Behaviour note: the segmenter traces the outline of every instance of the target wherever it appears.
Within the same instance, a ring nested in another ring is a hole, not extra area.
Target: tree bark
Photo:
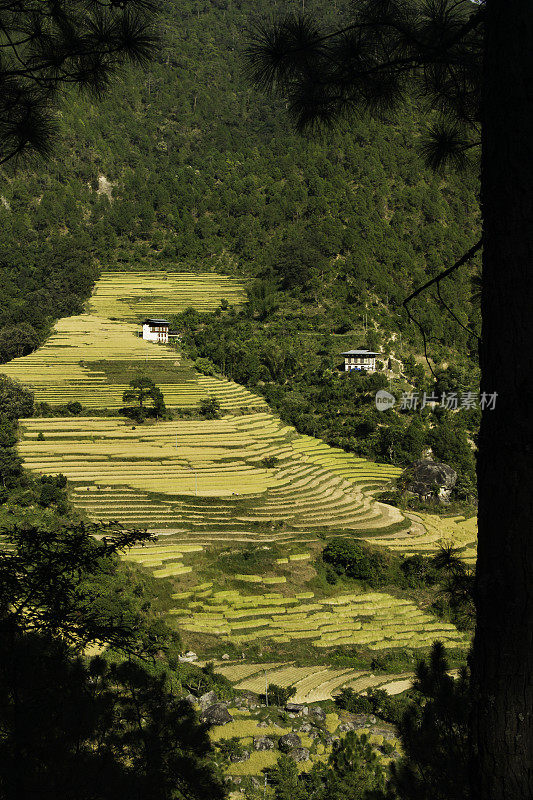
[[[533,796],[533,5],[531,0],[487,0],[482,108],[482,182],[483,238],[482,339],[481,348],[482,392],[497,392],[496,409],[483,411],[479,447],[478,478],[479,495],[479,537],[476,588],[477,622],[472,663],[473,711],[471,729],[471,788],[475,800],[531,800]]]

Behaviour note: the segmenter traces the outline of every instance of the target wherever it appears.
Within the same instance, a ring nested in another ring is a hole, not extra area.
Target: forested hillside
[[[0,362],[26,354],[43,341],[54,318],[80,312],[99,270],[175,269],[182,271],[217,271],[243,279],[250,302],[238,312],[182,315],[174,320],[190,356],[210,359],[199,368],[221,372],[263,393],[272,407],[299,430],[368,457],[403,465],[419,457],[425,446],[467,476],[463,494],[469,497],[474,481],[474,460],[468,438],[476,436],[478,413],[390,414],[386,425],[374,408],[373,395],[386,381],[339,377],[340,352],[355,347],[377,348],[405,378],[395,389],[434,389],[416,358],[423,352],[419,333],[400,305],[412,289],[448,266],[475,241],[479,224],[476,169],[460,174],[435,174],[424,166],[419,144],[426,120],[414,101],[397,116],[379,122],[363,116],[347,121],[340,130],[309,136],[296,135],[280,100],[257,95],[245,76],[243,53],[251,21],[277,11],[276,0],[172,0],[160,19],[161,46],[157,58],[145,71],[130,66],[98,102],[73,94],[63,103],[55,157],[44,171],[33,164],[11,166],[3,173],[0,196],[2,310],[0,314]],[[435,365],[459,367],[459,373],[444,373],[437,388],[448,391],[476,391],[476,342],[430,294],[419,297],[412,310],[425,329]],[[479,312],[475,300],[477,267],[474,262],[442,286],[442,296],[463,324],[477,325]],[[320,0],[314,1],[326,13],[338,13]]]
[[[384,305],[388,319],[410,288],[447,265],[473,242],[478,221],[475,176],[439,177],[425,169],[417,147],[421,120],[414,105],[399,118],[378,122],[362,118],[348,121],[342,131],[308,139],[293,133],[280,101],[257,96],[243,74],[242,50],[250,20],[278,11],[276,0],[175,0],[166,4],[160,23],[162,44],[157,60],[145,71],[130,67],[98,103],[74,94],[63,104],[60,121],[61,135],[53,161],[43,170],[31,165],[12,165],[1,174],[0,224],[4,233],[1,248],[3,306],[0,324],[7,327],[0,341],[1,360],[29,351],[42,336],[52,318],[78,310],[100,266],[117,268],[170,267],[188,270],[211,269],[233,274],[267,277],[303,301],[327,311],[330,300],[336,314],[374,307],[374,317]],[[466,335],[424,300],[418,310],[431,332],[449,344],[464,344]],[[470,282],[467,274],[457,277],[445,294],[464,321],[469,310]],[[317,1],[327,15],[329,5]]]

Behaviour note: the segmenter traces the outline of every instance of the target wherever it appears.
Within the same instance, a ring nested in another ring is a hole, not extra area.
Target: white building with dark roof
[[[164,343],[168,343],[169,339],[169,323],[166,319],[154,318],[148,318],[144,320],[143,327],[143,339],[154,342]]]
[[[353,370],[363,370],[367,372],[373,372],[376,368],[376,357],[380,355],[379,353],[365,349],[349,350],[341,354],[344,358],[346,372]]]

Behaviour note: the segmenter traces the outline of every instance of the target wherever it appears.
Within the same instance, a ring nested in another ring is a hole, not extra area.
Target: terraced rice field
[[[370,672],[357,671],[348,668],[338,669],[326,666],[311,666],[299,667],[292,663],[272,663],[243,665],[239,663],[217,665],[216,670],[230,680],[236,688],[261,693],[265,691],[265,682],[284,687],[295,686],[296,692],[290,702],[303,703],[319,702],[331,699],[344,687],[349,687],[361,693],[371,688],[382,688],[392,695],[408,689],[414,676],[410,673],[391,675],[375,675]]]
[[[216,397],[225,411],[266,407],[265,401],[239,385],[229,381],[200,375],[183,363],[179,353],[170,347],[145,341],[137,335],[139,326],[122,322],[116,322],[89,315],[79,315],[59,320],[54,327],[53,333],[41,348],[27,356],[15,359],[0,367],[0,372],[20,381],[34,391],[36,400],[54,405],[77,401],[89,409],[116,409],[123,406],[122,395],[129,381],[112,382],[102,364],[128,364],[131,370],[130,379],[140,373],[155,361],[165,368],[166,381],[157,381],[168,407],[195,408],[201,399],[211,396]]]
[[[208,309],[218,306],[221,296],[238,303],[243,294],[237,283],[221,276],[153,273],[104,274],[91,301],[91,310],[102,316],[87,314],[60,320],[45,345],[30,355],[1,366],[1,371],[33,388],[37,400],[57,405],[76,400],[89,409],[120,409],[130,371],[157,370],[167,407],[195,407],[203,397],[218,397],[226,416],[219,420],[176,420],[134,426],[127,418],[105,416],[47,417],[22,420],[19,450],[28,469],[49,474],[64,474],[68,479],[71,499],[92,519],[145,527],[159,535],[157,543],[131,549],[126,558],[153,571],[157,578],[179,578],[192,571],[191,557],[213,544],[248,542],[292,542],[286,552],[272,564],[272,574],[226,576],[241,588],[216,591],[209,582],[174,593],[173,619],[185,634],[221,637],[238,645],[265,639],[284,646],[301,639],[319,650],[354,644],[371,649],[428,647],[436,637],[450,645],[463,647],[467,639],[452,626],[438,621],[411,602],[376,593],[316,599],[312,592],[290,589],[295,571],[304,574],[311,555],[308,544],[321,531],[333,535],[353,532],[406,553],[431,551],[449,531],[404,518],[400,510],[373,501],[372,490],[386,486],[400,471],[394,467],[372,463],[298,433],[270,413],[263,399],[232,382],[197,374],[173,348],[146,342],[137,336],[138,324],[102,318],[106,316],[138,321],[142,316],[171,314],[189,306]],[[343,685],[366,688],[381,679],[368,673],[273,664],[274,682],[296,682],[298,699],[323,700]],[[260,680],[255,665],[242,665],[236,683],[244,689]],[[471,541],[470,521],[451,520],[449,524],[468,550]],[[276,456],[275,467],[265,468],[264,458]]]
[[[276,592],[253,595],[243,595],[237,590],[202,592],[201,600],[195,593],[172,613],[182,632],[218,636],[237,645],[263,640],[286,645],[297,640],[306,640],[316,648],[326,648],[344,645],[358,645],[374,650],[394,648],[428,648],[436,638],[453,647],[465,647],[469,640],[451,624],[444,623],[419,608],[411,601],[376,592],[341,595],[329,598],[308,598],[288,597]],[[298,679],[306,676],[294,673]]]
[[[167,545],[161,544],[146,544],[130,548],[124,556],[124,559],[145,567],[152,569],[155,577],[168,577],[177,576],[192,572],[192,567],[184,564],[182,560],[187,553],[201,552],[203,548],[197,545],[184,545],[178,546],[174,544]]]
[[[471,565],[475,564],[477,548],[477,520],[475,516],[466,519],[462,516],[446,517],[418,512],[409,515],[415,523],[408,532],[404,532],[393,536],[372,537],[371,541],[408,556],[416,554],[429,555],[434,554],[442,544],[452,544],[457,548],[462,559],[467,563]]]
[[[200,311],[212,311],[219,307],[221,299],[226,299],[231,304],[238,305],[244,301],[245,295],[242,286],[235,278],[211,273],[188,273],[155,271],[145,272],[140,271],[123,273],[111,272],[102,273],[90,302],[90,312],[98,316],[138,321],[147,316],[160,317],[179,313],[187,308],[192,307]]]
[[[248,540],[260,528],[283,522],[268,538],[287,538],[286,528],[295,532],[335,526],[336,530],[381,530],[404,519],[398,510],[372,502],[368,488],[389,482],[391,469],[350,456],[342,462],[348,477],[323,465],[311,450],[302,448],[300,438],[309,447],[308,437],[302,437],[271,414],[256,413],[206,421],[181,420],[138,426],[123,418],[111,417],[32,418],[22,421],[19,449],[27,468],[52,474],[62,473],[69,479],[73,501],[95,520],[117,520],[124,524],[144,525],[158,533],[185,537],[187,542],[194,533],[204,542],[223,538]],[[280,460],[274,469],[262,466],[263,457],[273,454]],[[303,552],[290,554],[289,561],[310,557]],[[339,451],[328,448],[334,463]]]

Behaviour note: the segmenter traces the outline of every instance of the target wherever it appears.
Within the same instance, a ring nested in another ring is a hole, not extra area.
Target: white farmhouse
[[[143,328],[143,339],[154,342],[164,343],[168,343],[169,339],[169,323],[166,319],[150,318],[144,319]]]
[[[367,372],[373,372],[376,368],[376,356],[380,355],[379,353],[363,349],[358,349],[345,352],[341,354],[344,358],[346,372],[353,370],[363,370]]]

